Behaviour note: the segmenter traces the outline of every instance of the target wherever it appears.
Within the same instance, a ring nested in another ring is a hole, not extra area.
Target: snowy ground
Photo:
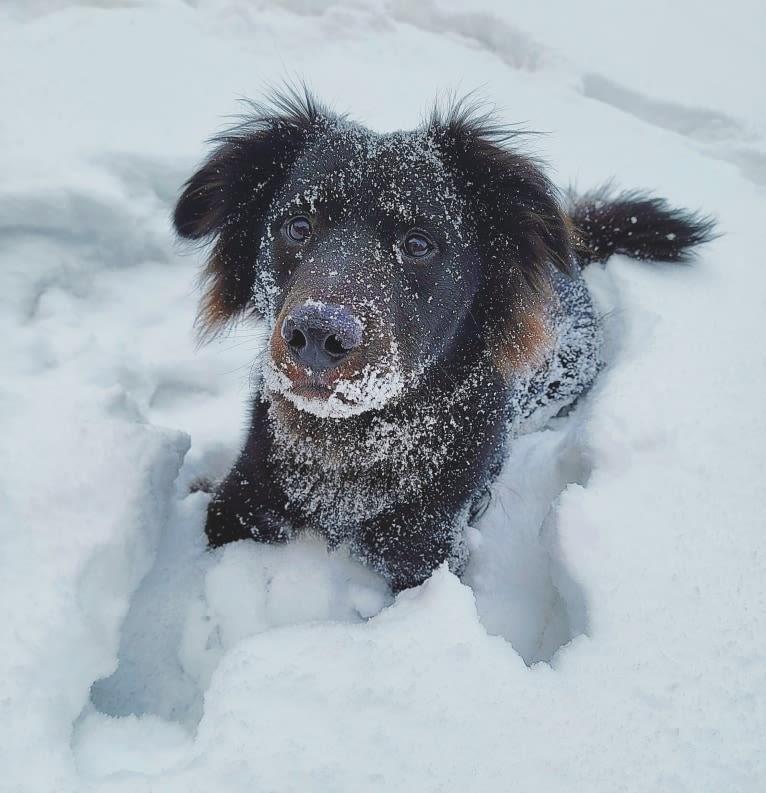
[[[766,101],[762,48],[766,11],[756,2],[539,3],[378,0],[259,2],[240,0],[17,0],[0,6],[0,323],[3,381],[0,387],[0,765],[1,791],[318,791],[762,791],[766,789],[766,528],[763,511],[766,266]],[[282,549],[243,544],[207,554],[201,541],[206,495],[187,493],[194,477],[221,475],[237,453],[258,329],[248,328],[198,351],[192,334],[197,256],[174,245],[167,219],[179,186],[206,151],[202,142],[238,110],[236,96],[259,96],[265,84],[297,75],[306,78],[322,98],[381,130],[415,126],[438,90],[481,88],[507,118],[550,133],[534,142],[561,184],[595,185],[614,175],[622,186],[655,188],[675,203],[716,213],[725,234],[690,268],[663,268],[616,259],[588,276],[608,321],[610,367],[573,416],[516,444],[491,510],[473,537],[473,559],[462,583],[445,571],[394,601],[380,578],[310,537]]]

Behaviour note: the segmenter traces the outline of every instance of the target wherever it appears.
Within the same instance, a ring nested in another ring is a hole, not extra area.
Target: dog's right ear
[[[482,265],[483,287],[472,313],[481,328],[499,369],[505,376],[539,366],[550,352],[552,340],[548,318],[555,305],[552,280],[555,269],[571,275],[574,264],[573,229],[560,203],[557,191],[535,159],[519,151],[513,143],[525,133],[517,129],[504,127],[469,96],[442,109],[436,108],[426,125],[427,140],[435,146],[444,162],[458,181],[459,189],[467,198],[466,213],[476,226]]]
[[[186,239],[214,241],[202,278],[206,286],[200,307],[198,323],[202,337],[212,337],[229,323],[251,308],[257,268],[256,258],[267,212],[273,198],[295,160],[314,134],[333,119],[307,92],[288,91],[273,96],[268,105],[252,105],[253,112],[239,125],[213,140],[219,146],[187,182],[175,208],[173,222],[178,235]]]
[[[217,234],[228,219],[235,217],[237,207],[244,195],[248,178],[258,170],[258,164],[264,160],[263,152],[281,148],[274,135],[267,130],[255,132],[250,138],[230,139],[227,135],[225,141],[215,139],[221,143],[199,169],[185,184],[183,192],[176,205],[173,218],[175,229],[179,236],[192,240],[200,240]]]

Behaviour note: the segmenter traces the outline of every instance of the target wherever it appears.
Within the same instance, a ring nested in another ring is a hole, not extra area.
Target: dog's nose
[[[362,324],[346,306],[310,301],[292,310],[284,320],[281,329],[281,335],[294,357],[303,365],[312,369],[330,369],[336,367],[362,344]]]

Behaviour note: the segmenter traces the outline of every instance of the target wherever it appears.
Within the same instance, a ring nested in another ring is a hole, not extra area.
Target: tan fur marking
[[[208,341],[216,337],[231,322],[235,320],[239,312],[231,308],[224,291],[223,282],[223,275],[224,266],[217,251],[213,250],[199,279],[200,285],[204,290],[200,303],[195,324],[201,341]]]
[[[539,308],[537,310],[525,312],[517,322],[508,324],[501,332],[492,352],[493,360],[505,380],[509,382],[513,375],[540,367],[551,352],[553,340],[551,328],[545,311]]]

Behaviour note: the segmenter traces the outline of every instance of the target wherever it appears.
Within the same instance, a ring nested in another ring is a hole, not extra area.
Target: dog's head
[[[378,408],[417,386],[425,372],[486,351],[505,377],[537,360],[547,345],[546,311],[551,266],[567,271],[572,260],[570,230],[551,184],[534,162],[508,146],[514,136],[462,102],[433,116],[417,131],[376,134],[322,108],[309,96],[281,95],[217,141],[218,147],[188,183],[176,207],[174,221],[180,236],[213,242],[205,273],[208,285],[199,316],[203,334],[211,334],[249,312],[264,317],[273,328],[263,376],[268,389],[314,415],[340,417]]]

